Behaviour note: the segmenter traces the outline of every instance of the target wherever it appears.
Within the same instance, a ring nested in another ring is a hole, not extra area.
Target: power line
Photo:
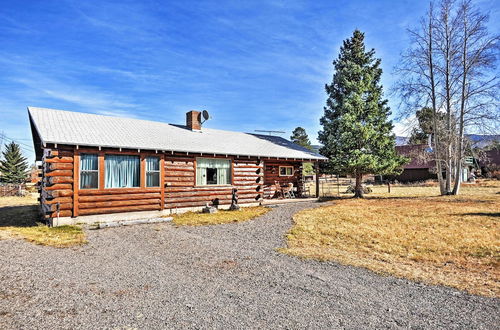
[[[6,139],[16,143],[22,146],[24,146],[28,148],[33,151],[35,149],[32,146],[18,141],[18,139],[14,139],[7,136],[3,133],[2,132],[2,137]]]
[[[24,151],[28,153],[32,153],[35,151],[33,147],[29,145],[22,143],[19,142],[9,137],[7,137],[2,131],[1,135],[2,143],[4,139],[15,143],[19,145],[20,148]]]

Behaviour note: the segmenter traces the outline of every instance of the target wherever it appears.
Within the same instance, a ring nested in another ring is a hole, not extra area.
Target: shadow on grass
[[[12,206],[0,207],[0,227],[28,227],[37,226],[40,220],[39,215],[39,209],[38,205],[22,205],[18,206]]]
[[[500,213],[498,212],[472,212],[470,213],[463,213],[459,215],[464,216],[479,216],[496,217],[500,217]]]

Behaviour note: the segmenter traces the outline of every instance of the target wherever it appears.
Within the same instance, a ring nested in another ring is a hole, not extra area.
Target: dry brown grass
[[[400,186],[392,187],[391,195],[387,193],[387,188],[383,186],[373,188],[374,192],[362,200],[343,198],[320,208],[301,211],[294,216],[295,224],[288,234],[288,246],[281,251],[292,255],[323,260],[333,260],[346,264],[363,267],[381,273],[386,273],[428,283],[450,286],[476,294],[500,297],[500,182],[489,181],[474,185],[464,185],[461,195],[440,197],[438,187],[408,187]]]
[[[216,213],[208,214],[210,213],[205,213],[189,212],[177,215],[174,216],[173,222],[177,225],[191,225],[195,226],[200,225],[211,225],[247,221],[256,218],[266,213],[271,209],[259,206],[257,207],[250,207],[242,208],[238,211],[234,211],[220,210]]]
[[[86,243],[85,234],[81,227],[77,226],[64,226],[51,228],[38,222],[38,203],[36,197],[30,196],[26,197],[0,197],[0,239],[15,238],[21,238],[36,244],[58,247],[69,247]]]

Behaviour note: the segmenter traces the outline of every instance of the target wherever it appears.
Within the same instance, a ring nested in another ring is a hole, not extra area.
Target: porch
[[[277,204],[277,201],[306,201],[315,200],[319,195],[317,189],[311,190],[311,185],[306,185],[306,178],[303,172],[305,162],[296,160],[268,160],[264,162],[264,174],[263,197],[264,202],[268,201],[272,204]],[[319,167],[317,162],[312,163],[316,179],[319,177]],[[309,180],[313,180],[312,174]]]

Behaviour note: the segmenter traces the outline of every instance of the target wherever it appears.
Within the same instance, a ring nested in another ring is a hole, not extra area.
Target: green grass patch
[[[39,218],[38,203],[36,197],[0,197],[0,239],[17,238],[21,238],[36,244],[57,247],[67,247],[79,245],[86,243],[84,230],[79,226],[71,226],[49,227],[39,222]]]

